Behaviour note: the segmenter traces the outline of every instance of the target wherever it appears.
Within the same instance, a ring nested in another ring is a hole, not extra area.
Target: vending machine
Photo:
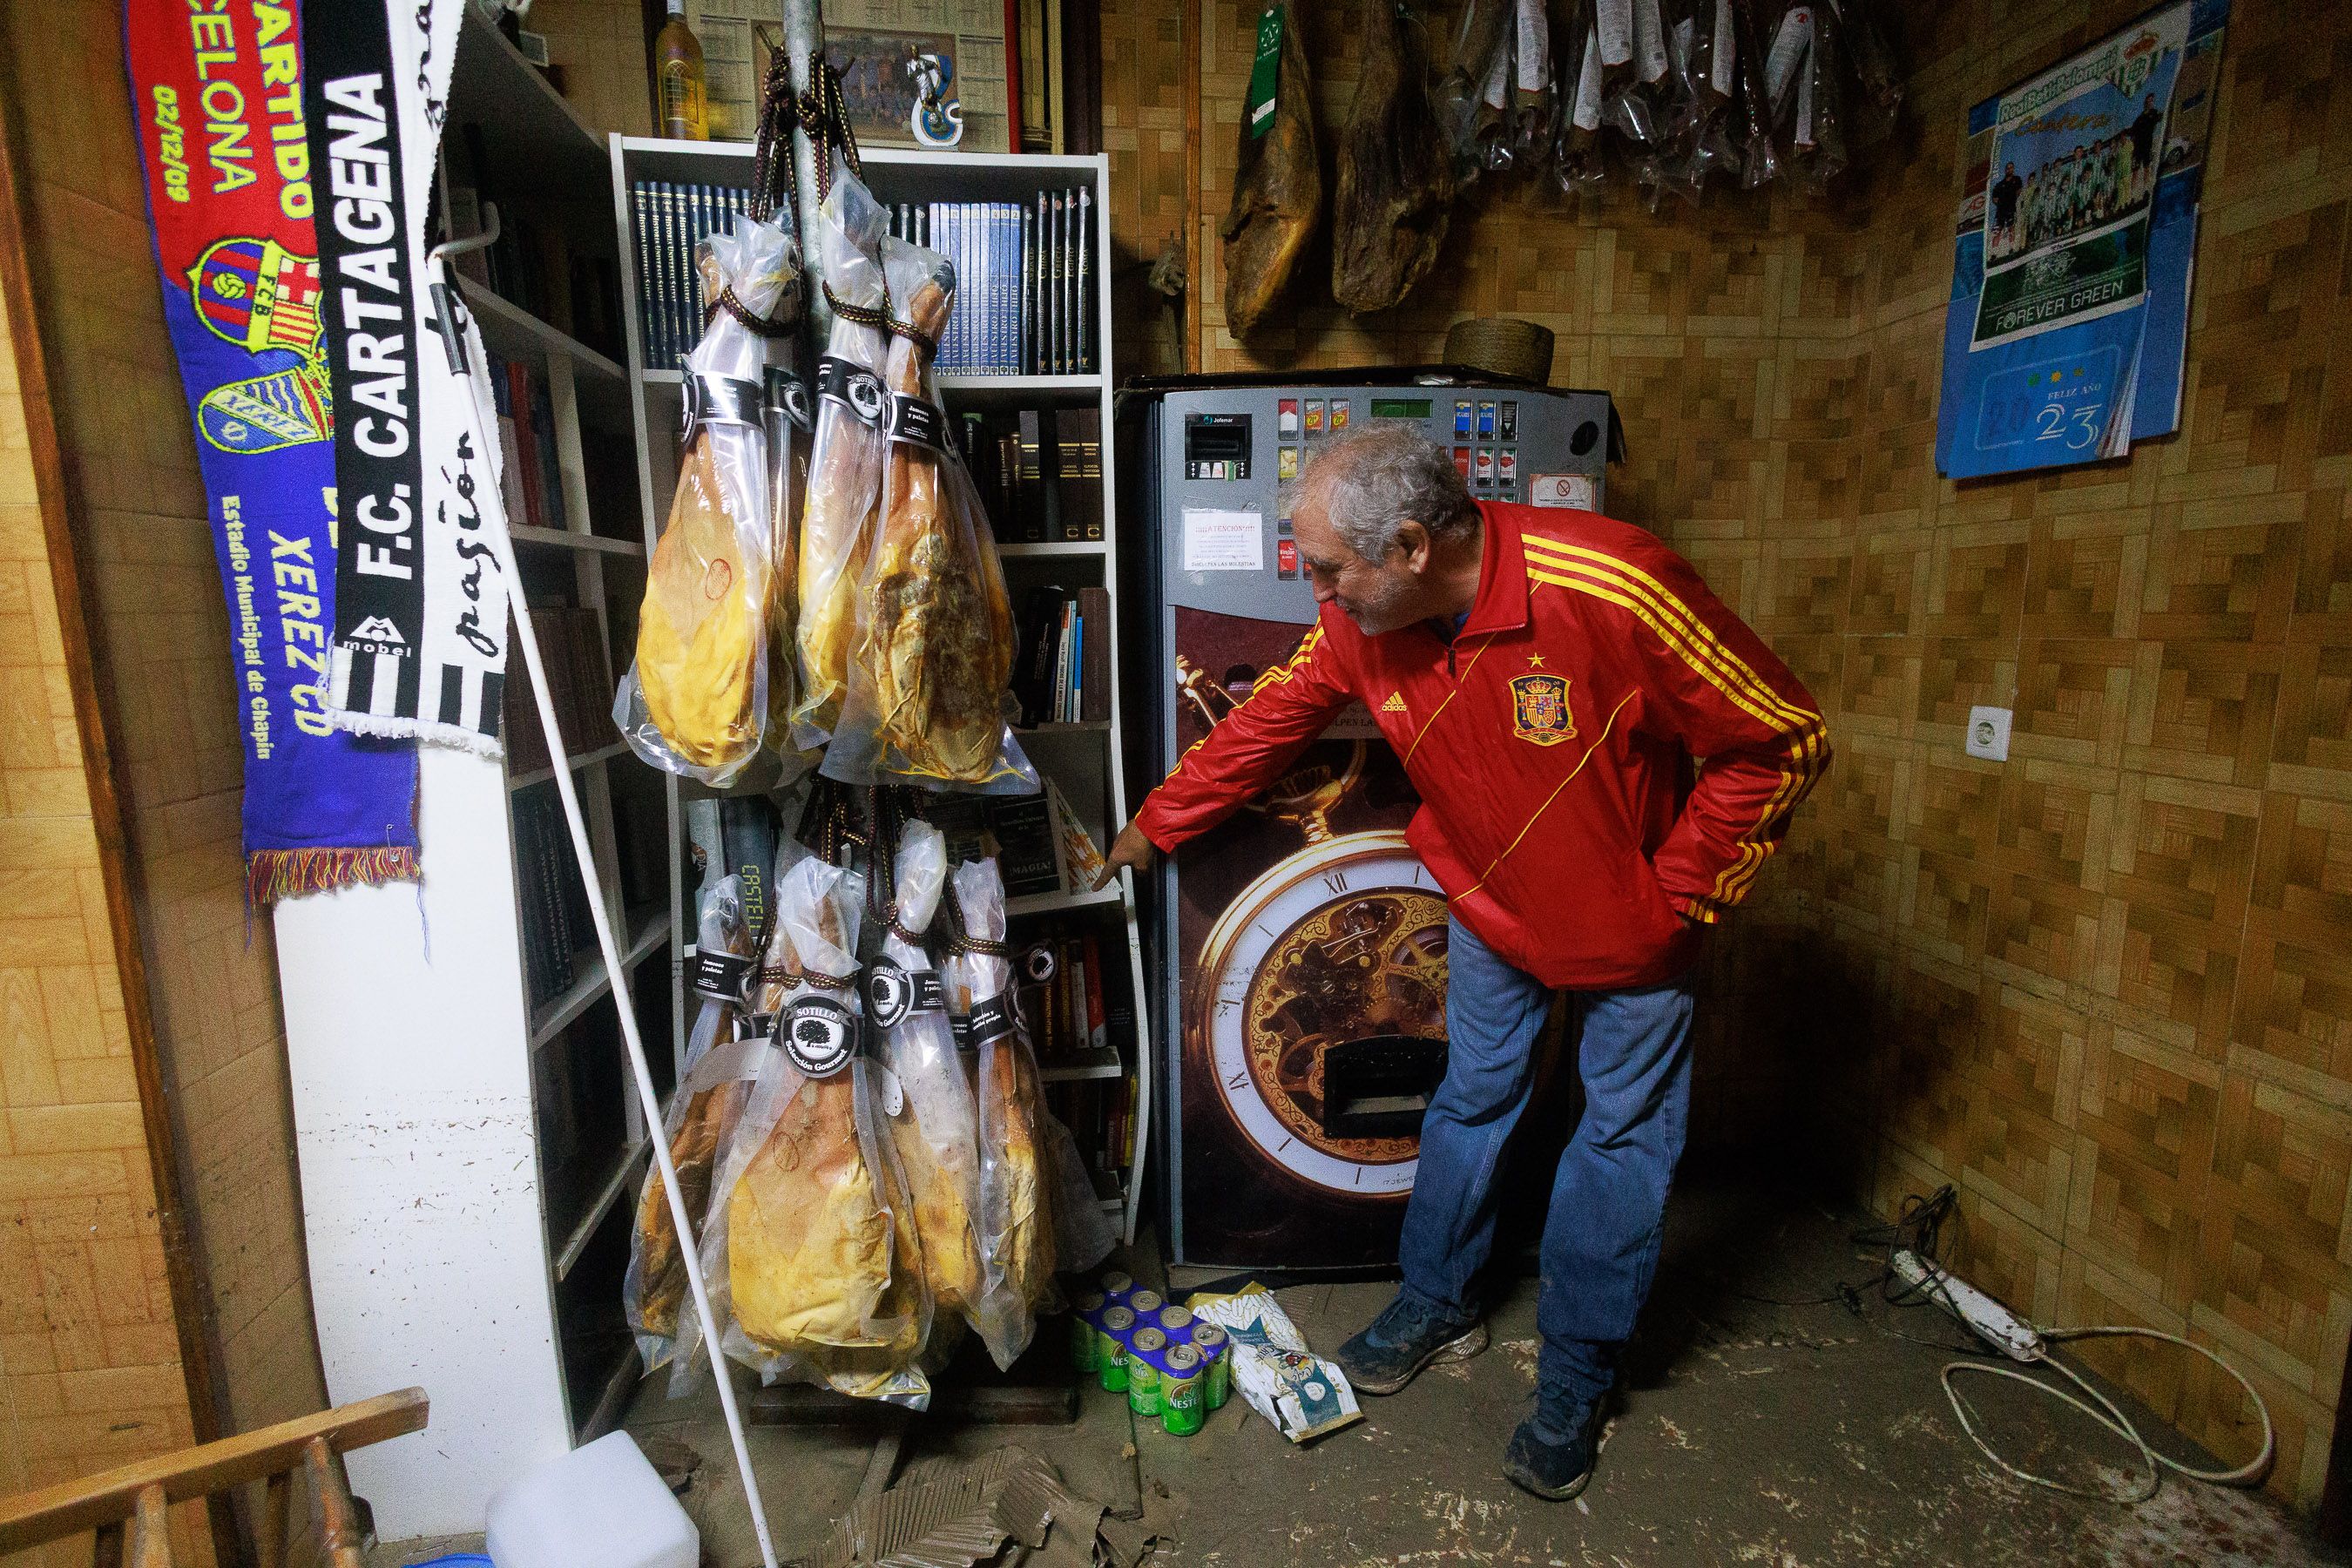
[[[1185,846],[1160,867],[1154,931],[1161,985],[1154,1038],[1165,1042],[1162,1154],[1172,1256],[1178,1263],[1234,1268],[1338,1269],[1393,1265],[1403,1205],[1414,1182],[1421,1114],[1444,1071],[1447,926],[1444,897],[1404,840],[1417,796],[1361,706],[1344,713],[1280,780],[1223,826]],[[1599,510],[1614,427],[1608,395],[1494,383],[1444,369],[1351,373],[1302,384],[1258,375],[1160,380],[1135,384],[1125,420],[1143,475],[1135,525],[1146,536],[1144,591],[1154,599],[1150,666],[1136,681],[1156,721],[1147,787],[1247,696],[1258,674],[1289,658],[1318,612],[1291,535],[1290,492],[1320,443],[1386,423],[1410,426],[1449,448],[1476,497]]]

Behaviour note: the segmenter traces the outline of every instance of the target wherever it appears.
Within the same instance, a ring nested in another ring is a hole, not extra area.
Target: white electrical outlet
[[[2004,708],[1979,706],[1971,708],[1968,721],[1965,747],[1969,755],[1999,762],[2008,760],[2013,710]]]

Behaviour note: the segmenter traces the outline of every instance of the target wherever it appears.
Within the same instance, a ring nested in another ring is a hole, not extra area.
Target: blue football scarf
[[[257,906],[291,894],[418,877],[415,744],[359,737],[338,729],[329,716],[331,647],[336,619],[334,408],[326,360],[324,310],[313,211],[320,189],[307,138],[298,5],[257,3],[203,14],[178,0],[128,0],[124,32],[164,308],[193,420],[227,610],[245,754],[243,834],[250,900]]]

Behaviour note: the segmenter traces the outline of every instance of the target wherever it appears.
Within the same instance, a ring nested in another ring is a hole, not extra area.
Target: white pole
[[[530,682],[554,768],[553,775],[584,885],[599,949],[609,980],[651,1145],[675,1226],[704,1343],[709,1348],[715,1381],[764,1568],[779,1568],[749,1449],[747,1437],[708,1293],[695,1233],[664,1132],[662,1109],[647,1060],[625,970],[572,778],[570,760],[559,725],[502,506],[486,510],[495,518],[489,531],[506,581]],[[482,429],[478,398],[469,398],[475,411],[476,439],[493,450]],[[446,295],[455,301],[457,290],[447,282]]]

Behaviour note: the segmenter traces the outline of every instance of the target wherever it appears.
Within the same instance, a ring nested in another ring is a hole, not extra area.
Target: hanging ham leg
[[[1333,296],[1357,316],[1385,310],[1398,304],[1427,271],[1443,247],[1454,190],[1450,160],[1429,90],[1426,65],[1412,30],[1415,26],[1395,0],[1363,0],[1362,23],[1366,56],[1349,121],[1341,135],[1334,212]]]
[[[1272,127],[1255,136],[1245,110],[1240,132],[1240,155],[1232,203],[1221,230],[1226,277],[1225,305],[1228,330],[1236,337],[1246,337],[1268,315],[1281,296],[1321,214],[1323,190],[1312,119],[1311,91],[1300,29],[1301,0],[1289,0],[1278,59]]]

